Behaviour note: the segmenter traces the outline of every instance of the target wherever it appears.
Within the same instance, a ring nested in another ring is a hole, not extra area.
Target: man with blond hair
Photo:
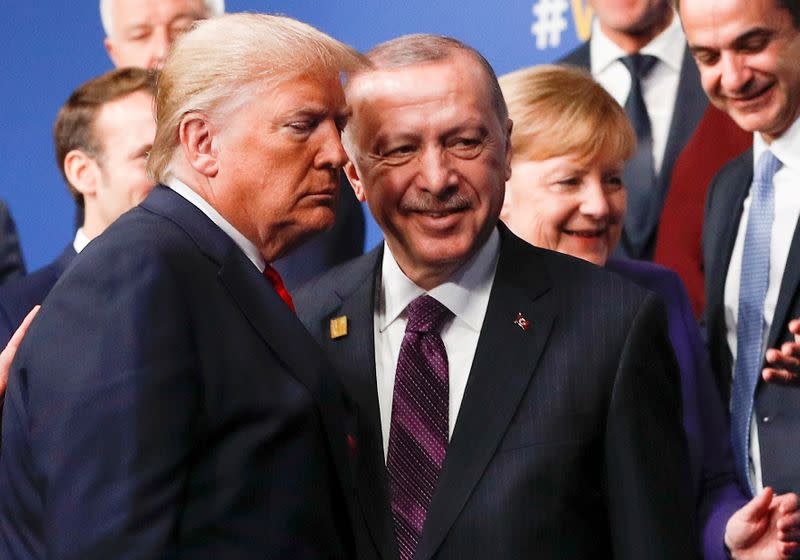
[[[174,40],[193,25],[195,21],[223,14],[225,9],[224,0],[100,0],[100,13],[106,36],[103,44],[116,67],[131,66],[157,68],[161,66]],[[274,266],[282,275],[289,290],[298,287],[315,276],[363,252],[366,225],[362,209],[345,178],[341,177],[339,204],[336,220],[328,230],[308,241],[291,254],[277,261]]]
[[[0,556],[4,558],[259,558],[336,559],[353,557],[345,493],[350,491],[346,457],[345,408],[341,392],[318,348],[291,311],[292,301],[270,263],[334,221],[339,169],[347,159],[338,137],[348,115],[339,76],[363,63],[356,52],[309,26],[285,17],[237,13],[205,21],[178,40],[163,69],[157,101],[157,130],[148,170],[161,183],[141,205],[121,217],[80,255],[53,290],[20,346],[9,379],[3,426],[3,450],[0,460]]]

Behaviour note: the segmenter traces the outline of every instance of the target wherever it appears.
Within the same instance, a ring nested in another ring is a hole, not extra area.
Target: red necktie
[[[277,293],[293,312],[295,312],[295,308],[291,296],[287,290],[277,270],[273,268],[270,264],[266,264],[263,274],[271,283]]]

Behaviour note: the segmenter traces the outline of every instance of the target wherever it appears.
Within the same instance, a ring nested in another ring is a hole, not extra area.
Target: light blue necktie
[[[737,332],[737,351],[731,398],[731,437],[736,469],[741,481],[746,482],[754,495],[755,491],[749,465],[750,427],[755,391],[761,372],[763,362],[764,318],[764,305],[769,278],[771,233],[774,215],[774,196],[773,177],[783,164],[768,150],[759,157],[750,191],[751,201],[743,250],[738,309]]]

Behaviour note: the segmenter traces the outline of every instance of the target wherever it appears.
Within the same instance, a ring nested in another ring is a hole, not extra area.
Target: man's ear
[[[179,125],[179,137],[182,148],[188,162],[196,171],[208,177],[215,177],[219,170],[219,162],[217,156],[217,150],[214,144],[214,132],[207,116],[197,112],[189,112],[184,115]]]
[[[364,187],[357,170],[351,159],[344,165],[343,170],[355,193],[356,197],[360,202],[364,202],[366,200]]]
[[[506,160],[506,169],[505,178],[507,182],[510,179],[512,171],[511,170],[511,163],[513,154],[511,137],[513,128],[513,121],[509,118],[506,125],[506,152],[505,156]]]
[[[117,59],[117,55],[113,41],[109,37],[105,37],[103,43],[108,55],[115,67],[120,67],[119,63]]]
[[[96,160],[81,150],[75,149],[67,153],[64,159],[63,166],[65,176],[70,184],[85,197],[91,197],[96,193],[101,184],[101,172]]]

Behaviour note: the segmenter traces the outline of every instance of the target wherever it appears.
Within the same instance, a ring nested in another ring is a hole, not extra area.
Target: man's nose
[[[738,53],[723,53],[721,60],[721,85],[726,95],[745,93],[746,87],[752,81],[753,73],[746,61],[746,56]]]
[[[323,128],[322,132],[324,135],[322,148],[319,150],[315,165],[320,168],[326,167],[339,168],[343,167],[348,160],[348,156],[344,149],[341,140],[341,134],[335,122],[331,120],[321,123],[319,126]]]
[[[454,184],[454,171],[449,163],[447,153],[441,150],[432,148],[423,151],[420,155],[420,177],[423,183],[422,187],[430,191],[434,194],[438,194],[450,187]]]
[[[148,64],[149,69],[160,68],[163,64],[166,58],[173,40],[167,27],[165,26],[158,26],[153,29],[150,40],[150,60]]]

